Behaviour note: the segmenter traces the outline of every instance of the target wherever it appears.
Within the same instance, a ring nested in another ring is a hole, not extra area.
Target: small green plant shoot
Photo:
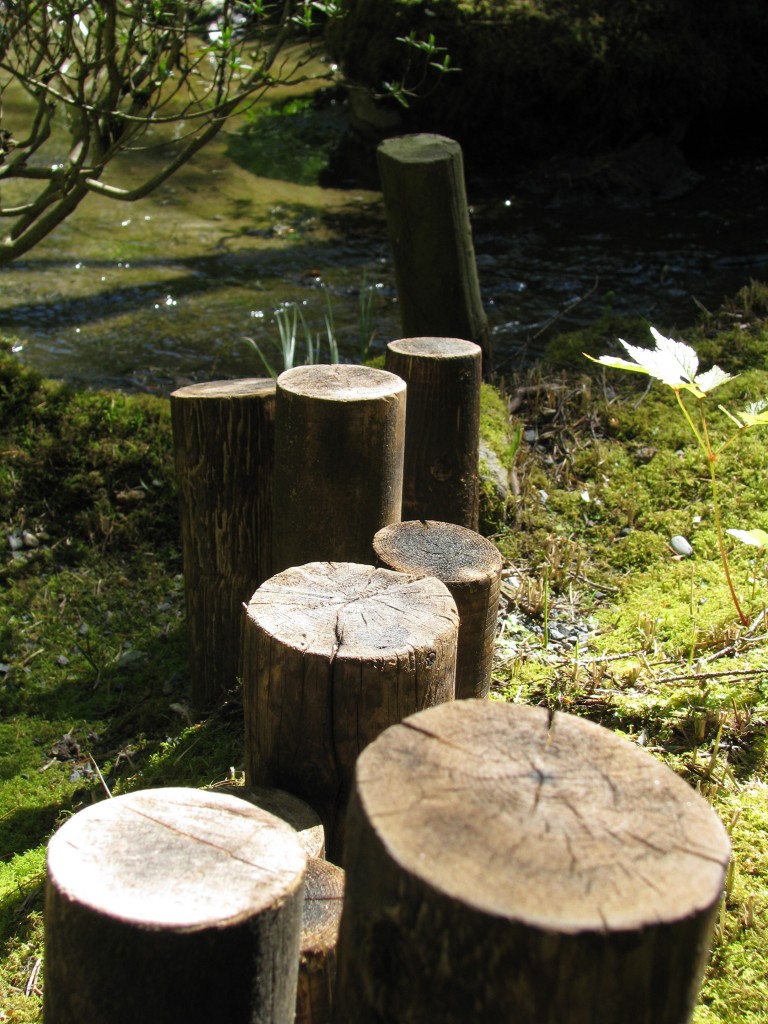
[[[717,447],[713,446],[704,407],[704,403],[710,392],[734,377],[715,364],[705,373],[698,373],[699,359],[693,347],[664,336],[651,325],[650,330],[656,344],[655,350],[631,345],[618,339],[632,360],[604,355],[597,359],[584,353],[587,358],[603,366],[646,374],[672,388],[681,411],[707,461],[710,477],[714,517],[720,554],[725,576],[734,605],[742,625],[748,625],[750,620],[742,608],[732,580],[721,521],[716,470],[716,463],[720,455],[749,427],[768,424],[768,400],[764,399],[749,405],[735,416],[721,405],[717,407],[736,425],[737,430]],[[756,530],[727,530],[729,534],[745,543],[760,547],[766,535]],[[682,396],[683,391],[689,393],[697,402],[698,410],[692,415]]]

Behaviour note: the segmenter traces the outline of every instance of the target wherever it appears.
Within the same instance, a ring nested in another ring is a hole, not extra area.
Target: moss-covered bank
[[[496,647],[493,698],[542,704],[593,718],[665,761],[709,798],[731,831],[736,857],[695,1024],[768,1021],[768,748],[768,631],[762,613],[767,581],[765,563],[746,547],[732,549],[733,570],[753,623],[739,627],[722,577],[712,521],[707,474],[668,393],[642,379],[598,370],[579,354],[613,349],[617,333],[645,345],[648,325],[605,322],[586,332],[560,337],[538,370],[483,389],[483,440],[508,475],[509,493],[484,502],[484,521],[506,558],[502,623]],[[136,787],[175,784],[208,785],[240,774],[242,763],[240,710],[236,691],[204,720],[195,717],[188,707],[183,601],[167,400],[109,393],[83,393],[37,378],[4,351],[0,356],[0,521],[4,538],[0,565],[0,1019],[26,1024],[40,1020],[44,970],[41,912],[45,841],[57,824],[87,802]],[[686,339],[697,347],[705,367],[713,360],[740,375],[721,396],[731,406],[768,394],[768,323],[765,290],[756,285]],[[767,528],[766,435],[755,430],[721,467],[725,525]],[[673,533],[689,537],[695,557],[681,560],[668,546]],[[715,413],[713,430],[726,429]]]

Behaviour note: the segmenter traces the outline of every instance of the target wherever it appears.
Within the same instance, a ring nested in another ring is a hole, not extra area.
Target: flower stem
[[[722,564],[732,599],[742,625],[749,625],[749,619],[743,611],[739,601],[732,581],[724,540],[720,517],[715,468],[715,459],[712,455],[709,460],[714,516]]]

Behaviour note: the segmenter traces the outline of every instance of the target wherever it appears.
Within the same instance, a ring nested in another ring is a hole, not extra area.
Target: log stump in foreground
[[[277,384],[275,449],[273,573],[322,559],[363,563],[369,561],[371,539],[378,529],[401,518],[405,416],[405,383],[393,374],[364,366],[342,365],[301,366],[280,375]]]
[[[422,520],[396,523],[376,533],[373,546],[378,560],[386,568],[415,575],[432,575],[444,582],[455,600],[459,616],[455,695],[457,699],[476,697],[485,698],[489,695],[497,621],[502,564],[501,555],[493,543],[472,530],[453,524]]]
[[[386,353],[386,369],[402,378],[407,384],[407,407],[403,479],[402,519],[428,519],[454,523],[477,531],[479,519],[479,442],[481,367],[481,350],[477,345],[457,338],[413,337],[389,342]]]
[[[417,133],[385,140],[378,146],[377,157],[393,258],[403,334],[410,336],[437,335],[462,337],[481,345],[487,369],[491,366],[490,335],[481,297],[465,187],[462,149],[458,142],[440,135]]]
[[[44,1024],[179,1024],[208,1024],[212,1021],[247,1024],[259,1021],[292,1024],[294,1017],[306,858],[292,829],[275,817],[233,797],[198,790],[171,788],[131,793],[87,807],[66,822],[49,841],[45,915],[46,973],[44,1003]]]
[[[343,820],[356,760],[361,750],[390,725],[420,709],[454,698],[458,617],[455,604],[447,588],[436,578],[418,579],[368,565],[319,562],[289,569],[264,582],[248,605],[244,635],[243,686],[246,784],[277,786],[302,798],[318,812],[324,824],[328,858],[338,864],[343,844]]]
[[[336,951],[339,923],[342,911],[344,890],[344,871],[324,860],[310,859],[307,865],[303,919],[301,936],[296,1015],[296,1024],[330,1024],[336,973]]]
[[[181,529],[192,697],[195,707],[207,707],[237,683],[241,645],[242,605],[271,572],[272,520],[272,472],[274,448],[275,382],[261,378],[194,384],[172,392],[171,403],[176,469],[180,493]]]
[[[386,731],[359,758],[347,820],[346,889],[339,941],[335,1020],[340,1024],[467,1024],[682,1024],[693,1010],[729,859],[729,838],[711,807],[672,771],[629,742],[586,720],[536,707],[469,700],[427,710]]]
[[[250,787],[231,785],[217,787],[212,791],[229,795],[248,801],[261,809],[283,820],[296,831],[299,842],[307,857],[311,859],[321,859],[325,857],[325,838],[323,825],[317,813],[305,802],[286,791],[270,787]]]

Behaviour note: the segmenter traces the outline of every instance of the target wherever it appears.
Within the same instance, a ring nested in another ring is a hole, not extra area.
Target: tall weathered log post
[[[479,518],[479,442],[481,371],[481,350],[473,343],[454,338],[416,337],[389,342],[386,352],[386,369],[402,378],[407,384],[407,406],[403,479],[402,519],[429,519],[453,523],[476,530]]]
[[[476,343],[482,348],[486,373],[491,369],[490,335],[481,299],[466,195],[461,146],[453,140],[435,134],[413,134],[389,139],[378,145],[377,156],[394,264],[403,335],[408,337],[429,336],[461,337]]]
[[[194,384],[172,392],[171,405],[176,469],[180,493],[181,529],[192,699],[196,707],[207,707],[234,685],[238,676],[243,615],[242,606],[271,571],[272,525],[272,477],[274,446],[275,382],[264,378]]]
[[[635,745],[586,720],[526,705],[470,700],[430,708],[385,731],[359,757],[347,818],[346,887],[339,940],[335,1021],[339,1024],[367,1024],[373,1020],[408,1024],[499,1024],[683,1024],[693,1011],[730,856],[728,834],[708,803],[678,776]]]
[[[371,540],[377,530],[401,518],[406,389],[403,380],[387,371],[352,365],[319,365],[294,368],[281,374],[277,380],[275,443],[273,573],[315,561],[326,560],[365,563],[369,561]]]
[[[390,725],[419,709],[454,698],[458,613],[447,587],[434,577],[419,578],[355,563],[316,562],[283,571],[265,582],[253,596],[247,608],[243,660],[243,692],[245,723],[245,764],[247,784],[277,786],[300,797],[317,811],[325,827],[327,857],[338,864],[342,852],[344,818],[355,762],[361,750]]]
[[[138,1024],[209,1024],[213,1022],[294,1024],[306,857],[293,830],[283,821],[235,797],[197,790],[172,788],[135,792],[91,805],[68,820],[49,841],[45,915],[46,972],[44,1002],[44,1024]]]
[[[455,600],[459,616],[459,624],[456,675],[456,699],[489,696],[498,611],[502,564],[501,555],[493,543],[472,530],[453,524],[423,520],[394,524],[378,532],[374,539],[374,551],[382,567],[415,575],[432,575],[444,582]]]

